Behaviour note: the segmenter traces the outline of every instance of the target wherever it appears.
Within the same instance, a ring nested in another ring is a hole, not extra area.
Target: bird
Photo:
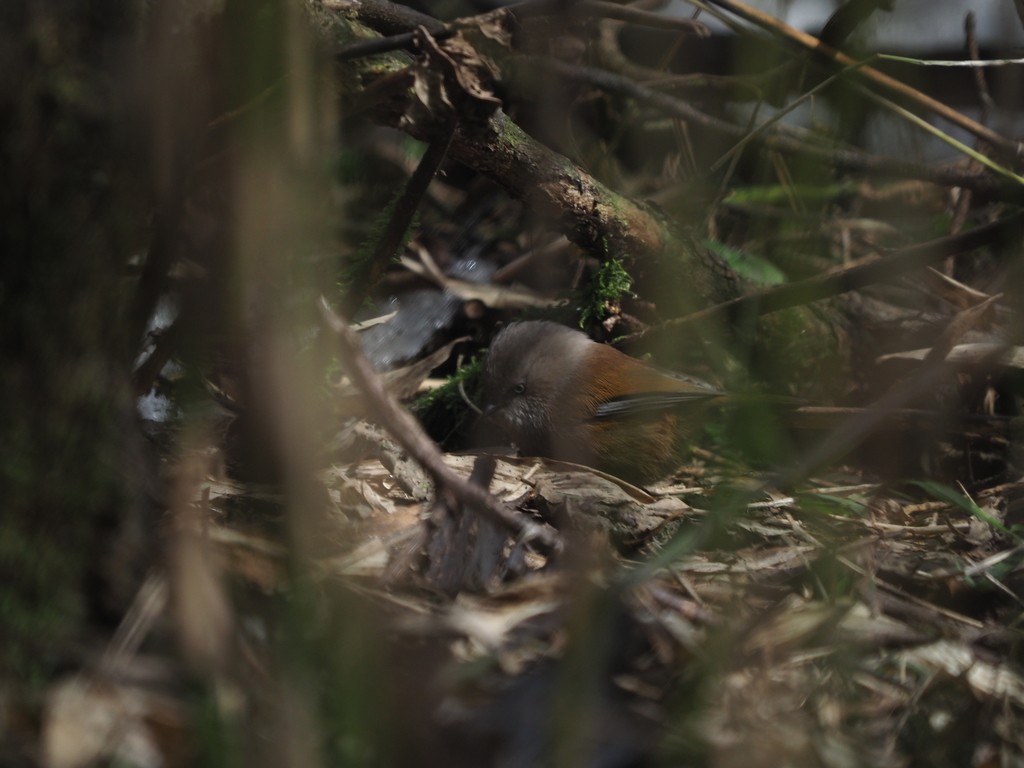
[[[586,465],[634,483],[647,483],[665,476],[676,467],[707,407],[727,398],[727,394],[704,380],[653,367],[610,346],[593,341],[581,331],[548,321],[519,321],[507,326],[493,339],[484,365],[482,411],[484,420],[523,455],[544,457]]]

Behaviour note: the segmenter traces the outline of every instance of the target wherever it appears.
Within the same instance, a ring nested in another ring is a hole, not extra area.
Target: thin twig
[[[570,4],[534,0],[507,7],[506,12],[519,17],[553,14],[606,18],[618,20],[638,25],[691,33],[701,37],[709,37],[710,31],[706,25],[694,20],[662,15],[612,3],[605,0],[583,0]],[[377,39],[362,41],[343,48],[335,53],[336,60],[345,61],[400,50],[408,50],[414,46],[416,31],[405,31]],[[472,28],[475,19],[494,15],[490,11],[484,14],[462,18],[451,24],[445,24],[436,20],[427,28],[434,40],[442,40],[453,36],[461,29]],[[423,23],[410,16],[408,20],[411,30]],[[369,26],[374,27],[372,18],[363,19]],[[401,15],[396,15],[389,21],[394,22]]]
[[[425,248],[419,247],[420,263],[403,256],[399,261],[406,269],[420,277],[431,282],[451,294],[465,301],[478,301],[491,308],[500,309],[548,308],[566,304],[565,298],[548,298],[524,288],[512,288],[494,284],[479,284],[452,278],[444,274],[430,256]]]
[[[392,52],[398,50],[407,50],[412,48],[417,35],[417,32],[406,32],[395,35],[367,40],[347,46],[335,52],[335,58],[339,63],[369,56]],[[431,33],[435,40],[441,40],[451,37],[454,33],[453,29],[447,28]]]
[[[381,379],[374,370],[362,351],[358,339],[344,321],[334,313],[325,299],[321,297],[319,308],[325,323],[337,337],[342,358],[350,377],[365,398],[375,417],[391,435],[433,478],[440,493],[448,492],[466,506],[484,514],[510,531],[524,541],[531,543],[546,553],[556,553],[562,550],[562,542],[557,533],[507,508],[485,489],[472,484],[445,464],[439,451],[416,420],[389,395]]]
[[[567,7],[573,15],[582,15],[606,18],[642,26],[686,32],[705,38],[710,36],[710,29],[704,24],[692,19],[666,15],[615,4],[604,0],[578,0],[580,1]]]
[[[1024,153],[1024,144],[1008,139],[933,98],[871,67],[858,68],[859,75],[874,84],[882,87],[910,101],[970,133],[976,137],[985,140],[994,148],[1015,158],[1020,158]],[[820,58],[824,58],[835,64],[846,67],[856,64],[854,59],[826,44],[821,40],[786,24],[768,14],[753,8],[737,0],[708,0],[708,1],[737,15],[804,48]]]
[[[940,337],[936,340],[922,364],[914,376],[899,383],[874,401],[869,408],[847,419],[814,447],[779,473],[776,479],[777,487],[788,488],[803,480],[818,469],[836,460],[860,444],[888,420],[889,415],[925,394],[933,392],[945,381],[955,375],[946,362],[947,357],[961,336],[990,309],[995,297],[987,301],[958,313]],[[989,360],[997,360],[1004,350],[996,348],[990,354]]]
[[[442,139],[431,142],[412,176],[407,183],[400,197],[396,200],[391,217],[375,248],[371,262],[371,272],[368,282],[373,283],[398,250],[418,208],[421,200],[444,159],[454,134],[454,127]]]
[[[984,246],[1019,232],[1024,222],[1024,214],[1018,213],[993,223],[981,226],[959,235],[944,237],[897,251],[880,258],[848,267],[829,271],[817,276],[742,296],[666,322],[656,328],[619,339],[621,343],[628,344],[637,341],[650,333],[707,321],[713,318],[736,317],[752,310],[760,315],[812,302],[864,287],[940,261],[944,258]]]
[[[351,7],[355,10],[359,21],[385,35],[391,35],[404,32],[411,32],[422,26],[432,35],[440,32],[447,26],[437,19],[408,6],[385,0],[361,0],[357,3],[352,3]]]
[[[980,100],[980,106],[979,121],[987,124],[990,114],[994,111],[995,107],[987,82],[985,73],[981,67],[975,66],[973,73]],[[979,48],[976,35],[976,23],[974,11],[967,13],[965,20],[965,34],[968,51],[971,60],[966,62],[957,62],[956,65],[978,65],[983,64],[990,65],[994,63],[981,61]],[[1024,60],[1020,60],[1016,63],[1024,63]]]
[[[965,187],[985,196],[1007,201],[1019,201],[1023,198],[1020,185],[957,169],[910,162],[897,158],[874,155],[862,151],[819,147],[804,140],[772,132],[753,137],[753,143],[763,148],[794,155],[814,157],[830,164],[839,171],[871,173],[879,176],[913,178],[943,185]],[[522,63],[525,69],[534,68],[591,85],[611,93],[622,95],[648,105],[666,114],[681,118],[716,134],[743,139],[751,132],[745,128],[707,114],[695,108],[689,102],[638,84],[631,79],[597,68],[567,64],[556,60],[536,57]]]
[[[849,73],[851,69],[845,69],[827,78],[782,108],[776,111],[772,116],[749,132],[738,142],[711,165],[710,170],[715,171],[732,156],[743,149],[748,144],[780,121],[788,114],[835,82]],[[855,66],[863,66],[863,62]]]
[[[1024,186],[1024,178],[1011,170],[997,163],[981,152],[970,147],[944,132],[940,130],[924,119],[886,98],[872,92],[862,86],[858,86],[858,90],[868,98],[885,107],[894,113],[925,131],[935,136],[961,153],[992,171]]]

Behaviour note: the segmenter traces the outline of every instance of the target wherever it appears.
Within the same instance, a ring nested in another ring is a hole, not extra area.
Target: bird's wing
[[[654,414],[681,407],[687,404],[693,404],[721,398],[723,393],[712,390],[697,390],[693,391],[646,392],[634,393],[610,399],[597,405],[592,416],[592,420],[626,416]]]

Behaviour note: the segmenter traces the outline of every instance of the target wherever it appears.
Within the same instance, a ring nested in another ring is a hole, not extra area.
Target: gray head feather
[[[493,341],[488,355],[484,380],[484,410],[504,432],[506,436],[527,453],[545,453],[553,421],[563,415],[555,412],[566,386],[576,377],[580,359],[591,341],[581,332],[548,321],[527,321],[512,324],[503,330]]]

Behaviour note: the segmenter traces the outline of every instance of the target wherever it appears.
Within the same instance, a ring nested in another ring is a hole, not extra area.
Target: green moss
[[[600,322],[615,308],[624,296],[633,296],[632,287],[633,283],[632,278],[625,268],[621,260],[609,257],[602,264],[585,289],[580,302],[580,323],[581,327]]]
[[[468,399],[475,403],[480,401],[483,367],[483,360],[473,360],[455,373],[443,386],[425,393],[414,401],[411,406],[412,413],[418,418],[432,438],[448,450],[464,447],[467,442],[468,433],[476,417],[459,391],[460,383]]]

